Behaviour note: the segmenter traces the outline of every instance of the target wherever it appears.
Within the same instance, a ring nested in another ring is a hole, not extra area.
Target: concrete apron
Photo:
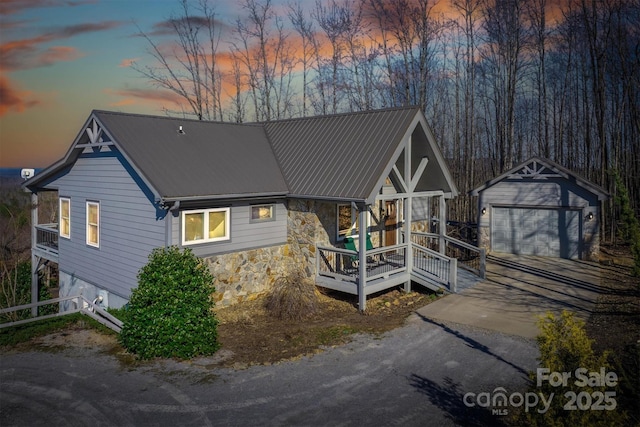
[[[598,295],[604,292],[600,282],[601,270],[599,264],[583,261],[531,256],[520,256],[505,254],[492,254],[487,261],[487,279],[458,294],[449,295],[422,308],[417,312],[422,316],[436,320],[473,326],[527,338],[534,338],[538,335],[537,320],[547,312],[559,313],[563,310],[573,311],[579,317],[586,320],[594,308]]]

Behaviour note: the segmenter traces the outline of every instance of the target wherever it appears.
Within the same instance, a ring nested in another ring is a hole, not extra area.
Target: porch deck
[[[57,263],[59,258],[58,239],[58,223],[52,223],[50,224],[39,224],[35,226],[35,240],[32,249],[33,254],[41,258]]]
[[[416,243],[412,243],[374,249],[366,253],[367,262],[364,289],[365,296],[413,281],[432,290],[443,290],[453,293],[459,292],[470,287],[483,280],[478,274],[471,271],[467,265],[458,263],[455,258],[451,258]],[[318,246],[318,257],[316,282],[318,286],[351,294],[358,295],[359,280],[358,252],[338,248]]]

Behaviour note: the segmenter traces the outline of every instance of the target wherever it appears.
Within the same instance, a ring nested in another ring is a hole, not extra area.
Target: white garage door
[[[492,250],[496,252],[503,252],[517,254],[547,256],[574,259],[579,258],[580,242],[580,211],[565,209],[546,209],[532,208],[494,207],[492,213]]]

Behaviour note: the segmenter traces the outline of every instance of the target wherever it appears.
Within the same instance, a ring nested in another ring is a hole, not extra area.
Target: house
[[[446,256],[446,246],[455,242],[446,235],[445,200],[456,196],[458,192],[422,112],[415,107],[247,124],[210,122],[93,110],[64,157],[23,184],[34,197],[33,280],[35,286],[39,268],[50,261],[58,264],[61,297],[82,294],[114,308],[124,305],[137,284],[137,274],[154,248],[172,245],[190,249],[207,263],[215,278],[217,304],[226,305],[266,291],[277,277],[300,268],[320,286],[358,295],[361,310],[366,309],[366,295],[402,284],[408,289],[413,281],[435,289],[456,287],[456,259]],[[58,191],[59,215],[57,224],[37,224],[37,194],[47,191]],[[346,235],[356,243],[356,250],[343,247]],[[363,223],[367,233],[359,232]]]
[[[556,257],[597,261],[599,253],[600,203],[610,197],[605,190],[552,161],[534,156],[496,178],[472,190],[471,195],[478,196],[478,234],[479,246],[493,252]]]

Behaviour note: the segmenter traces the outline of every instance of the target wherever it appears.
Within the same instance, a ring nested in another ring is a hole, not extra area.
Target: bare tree
[[[195,15],[191,12],[189,0],[180,0],[181,11],[179,15],[173,15],[166,23],[176,37],[175,42],[176,46],[169,48],[163,46],[152,40],[148,34],[139,29],[139,35],[147,40],[150,48],[149,53],[157,63],[153,65],[140,65],[135,63],[131,66],[158,87],[173,92],[186,102],[189,107],[188,113],[196,116],[200,120],[221,118],[220,85],[221,77],[216,67],[217,50],[220,34],[217,28],[215,12],[205,0],[200,1],[198,11],[201,15]],[[208,38],[208,51],[201,39],[203,30]]]
[[[476,135],[477,135],[475,118],[476,112],[476,63],[477,43],[476,36],[478,24],[480,5],[479,0],[453,0],[453,6],[459,12],[462,19],[457,22],[464,36],[464,75],[457,74],[464,88],[464,100],[462,125],[456,127],[456,133],[461,129],[464,142],[463,147],[464,176],[468,179],[464,188],[470,190],[476,180]],[[472,203],[467,206],[468,217],[472,219]]]
[[[294,65],[293,52],[288,43],[288,35],[284,30],[282,20],[276,13],[270,0],[264,0],[260,2],[256,0],[245,0],[243,8],[248,14],[247,19],[238,18],[236,22],[236,34],[239,42],[234,44],[234,50],[241,59],[248,74],[256,119],[266,121],[283,117],[291,107],[291,99],[293,95],[291,82]]]
[[[310,66],[312,59],[318,55],[313,26],[312,22],[306,17],[299,1],[297,4],[289,6],[289,18],[295,30],[301,38],[301,42],[302,54],[299,60],[303,67],[302,78],[302,117],[307,116],[308,91]]]
[[[550,124],[548,110],[547,81],[546,61],[547,57],[546,47],[548,43],[549,35],[549,30],[547,24],[547,0],[535,0],[528,3],[527,12],[532,29],[533,44],[537,53],[535,78],[537,91],[537,147],[539,154],[550,159],[551,154],[550,139]]]
[[[331,113],[337,113],[340,100],[338,93],[341,77],[340,72],[345,51],[344,41],[345,35],[349,28],[351,16],[351,0],[345,0],[341,5],[335,0],[329,0],[326,7],[321,0],[316,0],[316,6],[314,12],[314,17],[331,46],[331,58],[327,61],[319,61],[319,67],[318,71],[324,84],[330,83],[331,87]],[[327,64],[331,74],[330,80],[323,78],[323,70]],[[328,112],[323,107],[323,115]]]
[[[492,114],[495,124],[498,160],[498,169],[500,173],[512,167],[515,157],[521,153],[522,146],[516,142],[515,124],[516,112],[516,99],[521,72],[524,65],[523,50],[527,35],[524,25],[522,3],[517,0],[496,0],[490,2],[486,2],[483,11],[485,19],[484,24],[487,39],[482,50],[484,73],[488,85],[487,89],[491,91],[492,105],[493,109]]]

